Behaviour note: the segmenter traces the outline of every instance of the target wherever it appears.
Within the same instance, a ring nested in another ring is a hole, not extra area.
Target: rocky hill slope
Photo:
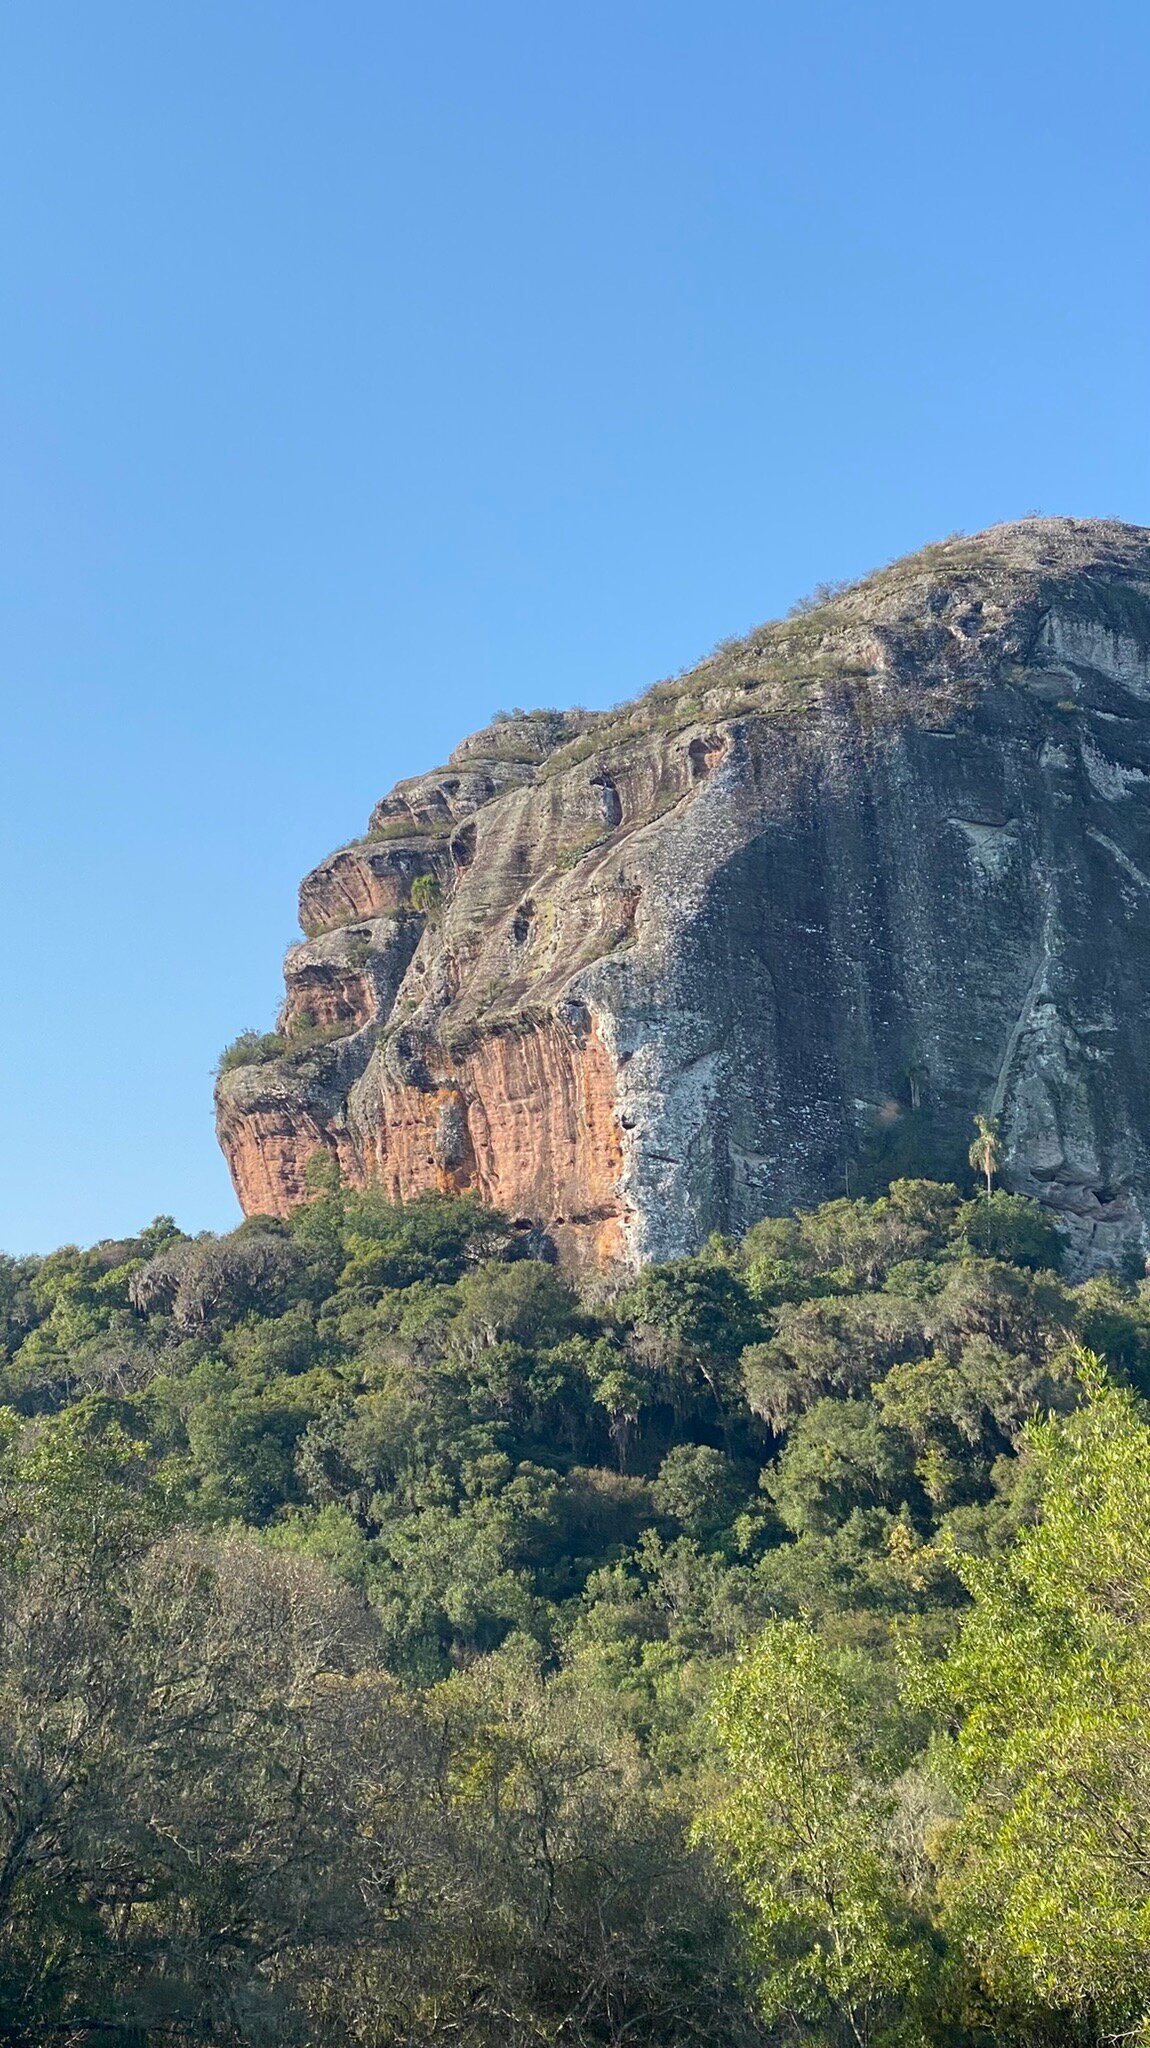
[[[311,1155],[331,1152],[352,1184],[376,1180],[400,1196],[430,1187],[474,1190],[585,1263],[668,1258],[767,1213],[864,1187],[897,1171],[951,1174],[964,1159],[975,1109],[1001,1117],[1007,1185],[1038,1196],[1063,1218],[1079,1265],[1099,1264],[1143,1243],[1150,1199],[1150,531],[1113,522],[1034,519],[935,545],[738,642],[616,712],[513,714],[463,742],[444,769],[400,784],[375,808],[367,835],[324,860],[300,889],[303,942],[290,949],[277,1032],[234,1051],[217,1085],[218,1130],[244,1210],[282,1213],[303,1197]]]

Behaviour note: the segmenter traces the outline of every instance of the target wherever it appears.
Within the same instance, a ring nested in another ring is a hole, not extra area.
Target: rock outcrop
[[[720,650],[692,671],[612,713],[516,712],[462,743],[443,770],[400,784],[374,811],[367,837],[323,861],[300,890],[304,941],[287,954],[287,998],[267,1058],[224,1072],[217,1091],[219,1133],[244,1210],[283,1213],[303,1196],[309,1156],[331,1152],[352,1184],[376,1181],[400,1197],[427,1188],[466,1189],[548,1230],[564,1255],[589,1263],[666,1258],[755,1219],[912,1171],[948,1175],[963,1167],[974,1110],[1001,1118],[1005,1181],[1057,1211],[1082,1270],[1143,1246],[1150,1199],[1150,531],[1113,522],[1034,519],[936,545]]]

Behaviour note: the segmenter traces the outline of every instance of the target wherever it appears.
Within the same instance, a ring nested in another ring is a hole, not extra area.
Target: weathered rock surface
[[[466,1189],[546,1228],[569,1257],[602,1262],[668,1257],[757,1218],[909,1171],[952,1174],[964,1159],[975,1109],[1001,1117],[1007,1183],[1057,1210],[1082,1268],[1144,1245],[1150,1174],[1150,531],[1110,522],[1035,519],[935,546],[742,641],[616,713],[516,713],[462,743],[444,770],[401,784],[376,808],[367,838],[324,861],[300,890],[305,941],[287,955],[282,1057],[225,1072],[218,1086],[218,1130],[244,1210],[282,1213],[303,1195],[309,1155],[331,1151],[353,1184],[374,1180],[404,1197],[426,1187]]]

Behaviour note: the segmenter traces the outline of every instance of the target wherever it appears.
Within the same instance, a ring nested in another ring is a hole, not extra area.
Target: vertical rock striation
[[[976,1108],[1001,1118],[1007,1182],[1057,1211],[1083,1269],[1143,1244],[1150,1189],[1150,531],[1108,522],[1034,519],[928,549],[738,643],[618,712],[514,715],[463,742],[444,770],[400,784],[375,810],[366,839],[329,857],[301,887],[303,942],[290,950],[278,1034],[259,1061],[223,1072],[216,1092],[220,1136],[244,1210],[282,1213],[302,1197],[310,1154],[332,1152],[349,1180],[407,1196],[423,1188],[466,1189],[546,1228],[571,1259],[603,1263],[669,1257],[766,1213],[868,1186],[899,1171],[951,1174],[961,1168]]]

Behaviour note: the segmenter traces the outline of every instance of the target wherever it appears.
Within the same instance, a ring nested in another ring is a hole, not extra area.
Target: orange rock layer
[[[316,1153],[331,1149],[325,1125],[297,1107],[273,1102],[238,1113],[229,1106],[220,1109],[217,1125],[219,1141],[224,1152],[238,1200],[246,1216],[259,1215],[286,1216],[296,1205],[310,1197],[306,1177],[307,1162]]]
[[[220,1135],[243,1211],[284,1215],[307,1195],[306,1164],[317,1150],[335,1154],[347,1185],[378,1185],[396,1200],[426,1191],[471,1192],[513,1218],[543,1223],[565,1259],[580,1265],[610,1266],[622,1257],[626,1208],[618,1192],[624,1157],[614,1101],[616,1067],[596,1028],[579,1038],[553,1019],[527,1029],[492,1031],[454,1067],[451,1077],[417,1089],[385,1073],[372,1083],[373,1096],[358,1105],[356,1121],[366,1130],[362,1143],[295,1104],[270,1102],[221,1118]]]

